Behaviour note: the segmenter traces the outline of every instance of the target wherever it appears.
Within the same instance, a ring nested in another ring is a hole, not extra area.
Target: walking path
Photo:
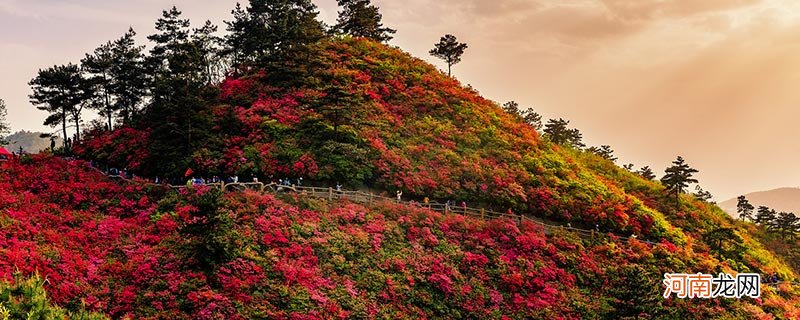
[[[346,199],[353,202],[371,205],[375,203],[390,202],[419,207],[447,214],[453,213],[485,220],[500,219],[508,219],[520,223],[527,221],[541,226],[546,234],[551,234],[557,230],[567,231],[578,235],[583,238],[590,239],[608,234],[593,230],[589,230],[560,225],[550,224],[541,219],[529,216],[498,212],[482,208],[473,208],[465,206],[449,205],[436,202],[432,202],[427,204],[414,201],[397,200],[397,198],[392,198],[361,191],[349,190],[342,190],[338,191],[332,188],[281,185],[276,183],[265,184],[260,182],[238,183],[229,183],[219,182],[204,185],[210,187],[219,188],[224,191],[229,192],[251,190],[261,192],[277,193],[282,192],[293,192],[324,199],[331,200]],[[652,245],[658,245],[659,243],[614,234],[616,238],[623,241],[632,239]],[[188,188],[184,185],[169,185],[170,188],[178,190]],[[108,175],[112,178],[128,181],[130,180],[118,175]]]
[[[426,204],[413,201],[405,201],[361,191],[347,190],[336,190],[331,188],[296,186],[287,186],[274,183],[266,184],[260,182],[240,183],[220,183],[204,184],[210,187],[219,188],[226,192],[239,192],[249,190],[260,192],[267,192],[277,194],[283,192],[292,192],[331,201],[342,199],[369,205],[388,202],[424,208],[447,214],[460,214],[485,220],[500,219],[508,219],[520,223],[527,221],[541,226],[546,234],[551,234],[557,230],[567,231],[587,239],[591,239],[608,234],[598,232],[594,230],[589,230],[560,225],[554,225],[537,218],[521,215],[498,212],[481,208],[472,208],[464,206],[455,206],[433,202]],[[762,284],[777,288],[782,284],[788,284],[792,286],[800,286],[800,282],[779,281],[777,282],[763,282]],[[613,234],[617,239],[625,241],[632,239],[655,246],[660,243]],[[188,187],[184,185],[159,185],[151,183],[146,183],[150,185],[167,186],[173,189],[180,190]],[[110,178],[126,181],[132,181],[118,175],[109,175]]]

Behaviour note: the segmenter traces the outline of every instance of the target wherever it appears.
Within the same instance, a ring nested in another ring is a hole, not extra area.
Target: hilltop
[[[31,132],[22,130],[12,134],[7,137],[9,144],[5,145],[4,147],[11,152],[19,152],[20,146],[25,153],[37,153],[46,150],[50,148],[50,138],[41,138],[42,132]],[[56,137],[56,145],[61,145],[62,141],[61,137]]]

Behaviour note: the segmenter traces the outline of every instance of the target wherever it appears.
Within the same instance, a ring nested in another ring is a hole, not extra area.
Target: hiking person
[[[335,189],[336,187],[336,191],[338,192],[341,192],[342,190],[342,185],[338,183],[337,182]]]
[[[402,195],[403,195],[402,191],[398,190],[397,189],[396,195],[398,203],[399,202],[403,201],[402,200]]]

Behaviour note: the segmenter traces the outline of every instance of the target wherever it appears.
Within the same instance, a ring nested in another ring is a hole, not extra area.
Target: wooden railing
[[[424,208],[447,214],[457,214],[485,220],[500,219],[509,219],[519,224],[525,221],[541,226],[546,234],[551,234],[557,230],[561,230],[573,233],[583,238],[594,238],[606,234],[593,230],[589,230],[560,225],[554,225],[533,217],[508,213],[498,212],[482,208],[474,208],[463,206],[449,205],[436,202],[424,203],[413,201],[407,201],[366,192],[351,190],[336,190],[332,188],[297,186],[289,186],[272,183],[264,184],[259,182],[241,183],[219,183],[205,184],[209,186],[219,188],[227,192],[248,190],[273,193],[292,192],[318,198],[326,199],[331,201],[335,200],[346,199],[353,202],[371,205],[382,202],[388,202]],[[629,237],[614,235],[620,240],[626,241],[630,239],[634,239],[652,245],[658,245],[658,243]],[[170,186],[175,189],[183,189],[188,186]]]
[[[553,225],[536,218],[522,215],[498,212],[481,208],[473,208],[462,206],[454,206],[435,202],[429,203],[421,203],[413,201],[406,201],[361,191],[345,190],[337,190],[330,188],[280,185],[275,183],[267,184],[258,182],[242,183],[228,183],[220,182],[208,184],[205,186],[215,187],[227,192],[235,192],[249,190],[260,192],[278,193],[285,192],[293,192],[317,198],[326,199],[330,201],[344,199],[354,202],[370,205],[389,202],[418,207],[448,214],[460,214],[485,220],[498,219],[508,219],[520,223],[527,221],[541,226],[546,234],[551,234],[558,230],[566,231],[587,239],[592,239],[607,234],[593,230],[589,230],[560,225]],[[655,246],[660,244],[655,242],[613,234],[616,239],[626,241],[632,239]],[[780,281],[776,283],[766,282],[762,284],[777,288],[781,284],[788,284],[792,286],[800,286],[800,282]],[[169,185],[170,188],[178,190],[188,188],[184,186]],[[111,178],[127,181],[124,177],[111,175]],[[157,185],[151,183],[147,185]]]

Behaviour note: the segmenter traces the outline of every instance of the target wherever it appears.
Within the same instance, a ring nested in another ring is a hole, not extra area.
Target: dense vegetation
[[[4,164],[0,178],[0,274],[8,278],[18,267],[24,276],[38,272],[50,280],[46,288],[55,302],[67,309],[100,311],[112,317],[195,318],[525,318],[798,318],[798,291],[787,284],[778,291],[765,287],[761,300],[678,300],[661,298],[663,273],[751,272],[794,280],[795,272],[748,231],[753,226],[735,221],[710,202],[708,192],[686,193],[696,171],[679,156],[659,182],[650,167],[617,166],[610,146],[585,148],[581,133],[561,118],[542,125],[540,116],[511,102],[500,107],[431,65],[380,42],[391,39],[392,30],[383,26],[376,8],[364,0],[339,1],[343,9],[337,25],[329,31],[318,21],[315,6],[308,0],[278,1],[252,0],[247,7],[237,6],[224,38],[215,36],[216,27],[208,23],[194,30],[175,7],[158,20],[149,53],[133,42],[133,30],[89,54],[80,64],[43,69],[31,83],[38,107],[52,113],[45,124],[62,126],[64,137],[70,120],[80,129],[83,107],[98,109],[106,118],[66,141],[61,151],[105,165],[127,168],[139,175],[183,178],[188,169],[199,175],[256,177],[263,181],[302,177],[306,182],[403,192],[406,197],[457,201],[645,239],[659,244],[654,246],[634,240],[622,243],[610,234],[585,240],[567,232],[545,236],[536,226],[505,221],[478,221],[385,203],[369,208],[344,202],[330,203],[299,197],[282,198],[252,193],[225,193],[198,187],[179,192],[143,184],[117,185],[78,162],[72,163],[42,155]],[[432,52],[450,65],[458,62],[466,47],[447,35]]]
[[[730,271],[731,266],[718,260],[698,242],[693,246],[649,245],[633,240],[621,243],[610,238],[580,239],[566,232],[545,236],[537,225],[502,220],[482,221],[389,203],[366,207],[345,202],[333,203],[289,195],[283,198],[249,192],[224,194],[201,186],[178,193],[138,183],[119,185],[80,162],[69,162],[43,155],[3,164],[0,179],[0,243],[0,275],[10,281],[13,274],[41,275],[50,297],[63,308],[77,313],[83,308],[104,313],[112,317],[195,319],[291,318],[296,319],[339,318],[567,318],[667,317],[684,319],[710,317],[735,319],[770,318],[765,312],[787,319],[798,316],[796,289],[785,287],[778,293],[766,288],[760,300],[666,300],[661,297],[660,277],[662,273],[675,271],[702,272]],[[754,261],[752,267],[766,269],[780,264]],[[772,259],[768,253],[758,259]]]

